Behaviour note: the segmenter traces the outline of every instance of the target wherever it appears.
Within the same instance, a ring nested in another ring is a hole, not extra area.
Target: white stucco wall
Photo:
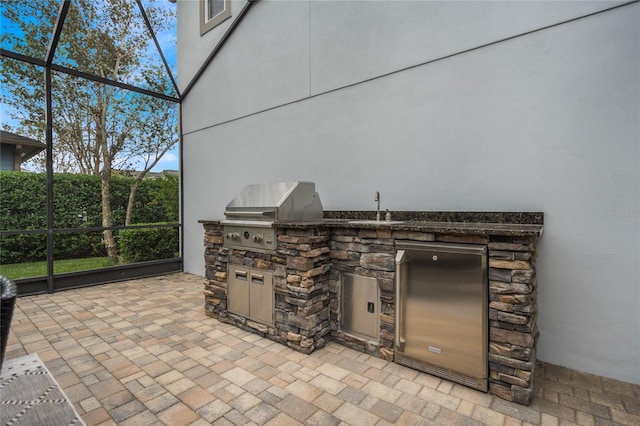
[[[640,16],[638,3],[555,26],[420,66],[416,65],[611,7],[611,2],[443,2],[395,2],[387,10],[377,2],[262,2],[256,4],[183,104],[185,270],[203,275],[202,227],[198,219],[222,219],[225,204],[247,184],[283,180],[313,180],[326,209],[374,209],[374,191],[381,192],[382,207],[394,210],[452,210],[545,211],[545,229],[538,256],[539,360],[640,384]],[[179,18],[179,51],[195,42],[184,35],[184,20]]]
[[[177,83],[179,90],[182,92],[206,60],[209,55],[219,41],[232,23],[234,17],[238,15],[246,2],[243,0],[234,0],[230,1],[232,17],[227,19],[214,28],[200,36],[200,13],[199,0],[179,0],[177,3],[177,24],[179,33],[178,36],[180,46],[177,51],[178,67],[179,77]]]

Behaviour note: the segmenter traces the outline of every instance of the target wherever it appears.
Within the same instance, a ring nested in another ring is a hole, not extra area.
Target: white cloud
[[[158,163],[151,171],[157,172],[165,170],[179,170],[179,164],[178,149],[176,145],[172,150],[168,152],[162,157]]]

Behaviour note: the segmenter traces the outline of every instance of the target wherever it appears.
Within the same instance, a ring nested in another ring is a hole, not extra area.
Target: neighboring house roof
[[[25,162],[27,161],[42,151],[46,148],[46,144],[40,142],[34,139],[26,137],[2,130],[0,130],[0,143],[4,145],[15,145],[16,153],[21,156],[21,162]]]

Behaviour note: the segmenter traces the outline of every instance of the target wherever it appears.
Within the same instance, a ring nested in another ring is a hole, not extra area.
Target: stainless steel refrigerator
[[[396,311],[395,362],[475,388],[486,391],[488,383],[488,300],[487,247],[483,245],[402,241],[397,243],[396,262]]]

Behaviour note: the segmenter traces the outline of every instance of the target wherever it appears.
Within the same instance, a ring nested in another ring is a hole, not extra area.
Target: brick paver
[[[268,425],[384,425],[388,424],[411,425],[487,424],[491,425],[640,424],[640,386],[629,384],[544,363],[537,363],[534,400],[528,408],[332,343],[310,355],[299,354],[284,346],[206,316],[203,309],[203,277],[181,273],[43,295],[24,297],[18,300],[12,323],[6,359],[37,352],[60,383],[87,425],[132,425],[163,424],[170,425],[245,424]]]

